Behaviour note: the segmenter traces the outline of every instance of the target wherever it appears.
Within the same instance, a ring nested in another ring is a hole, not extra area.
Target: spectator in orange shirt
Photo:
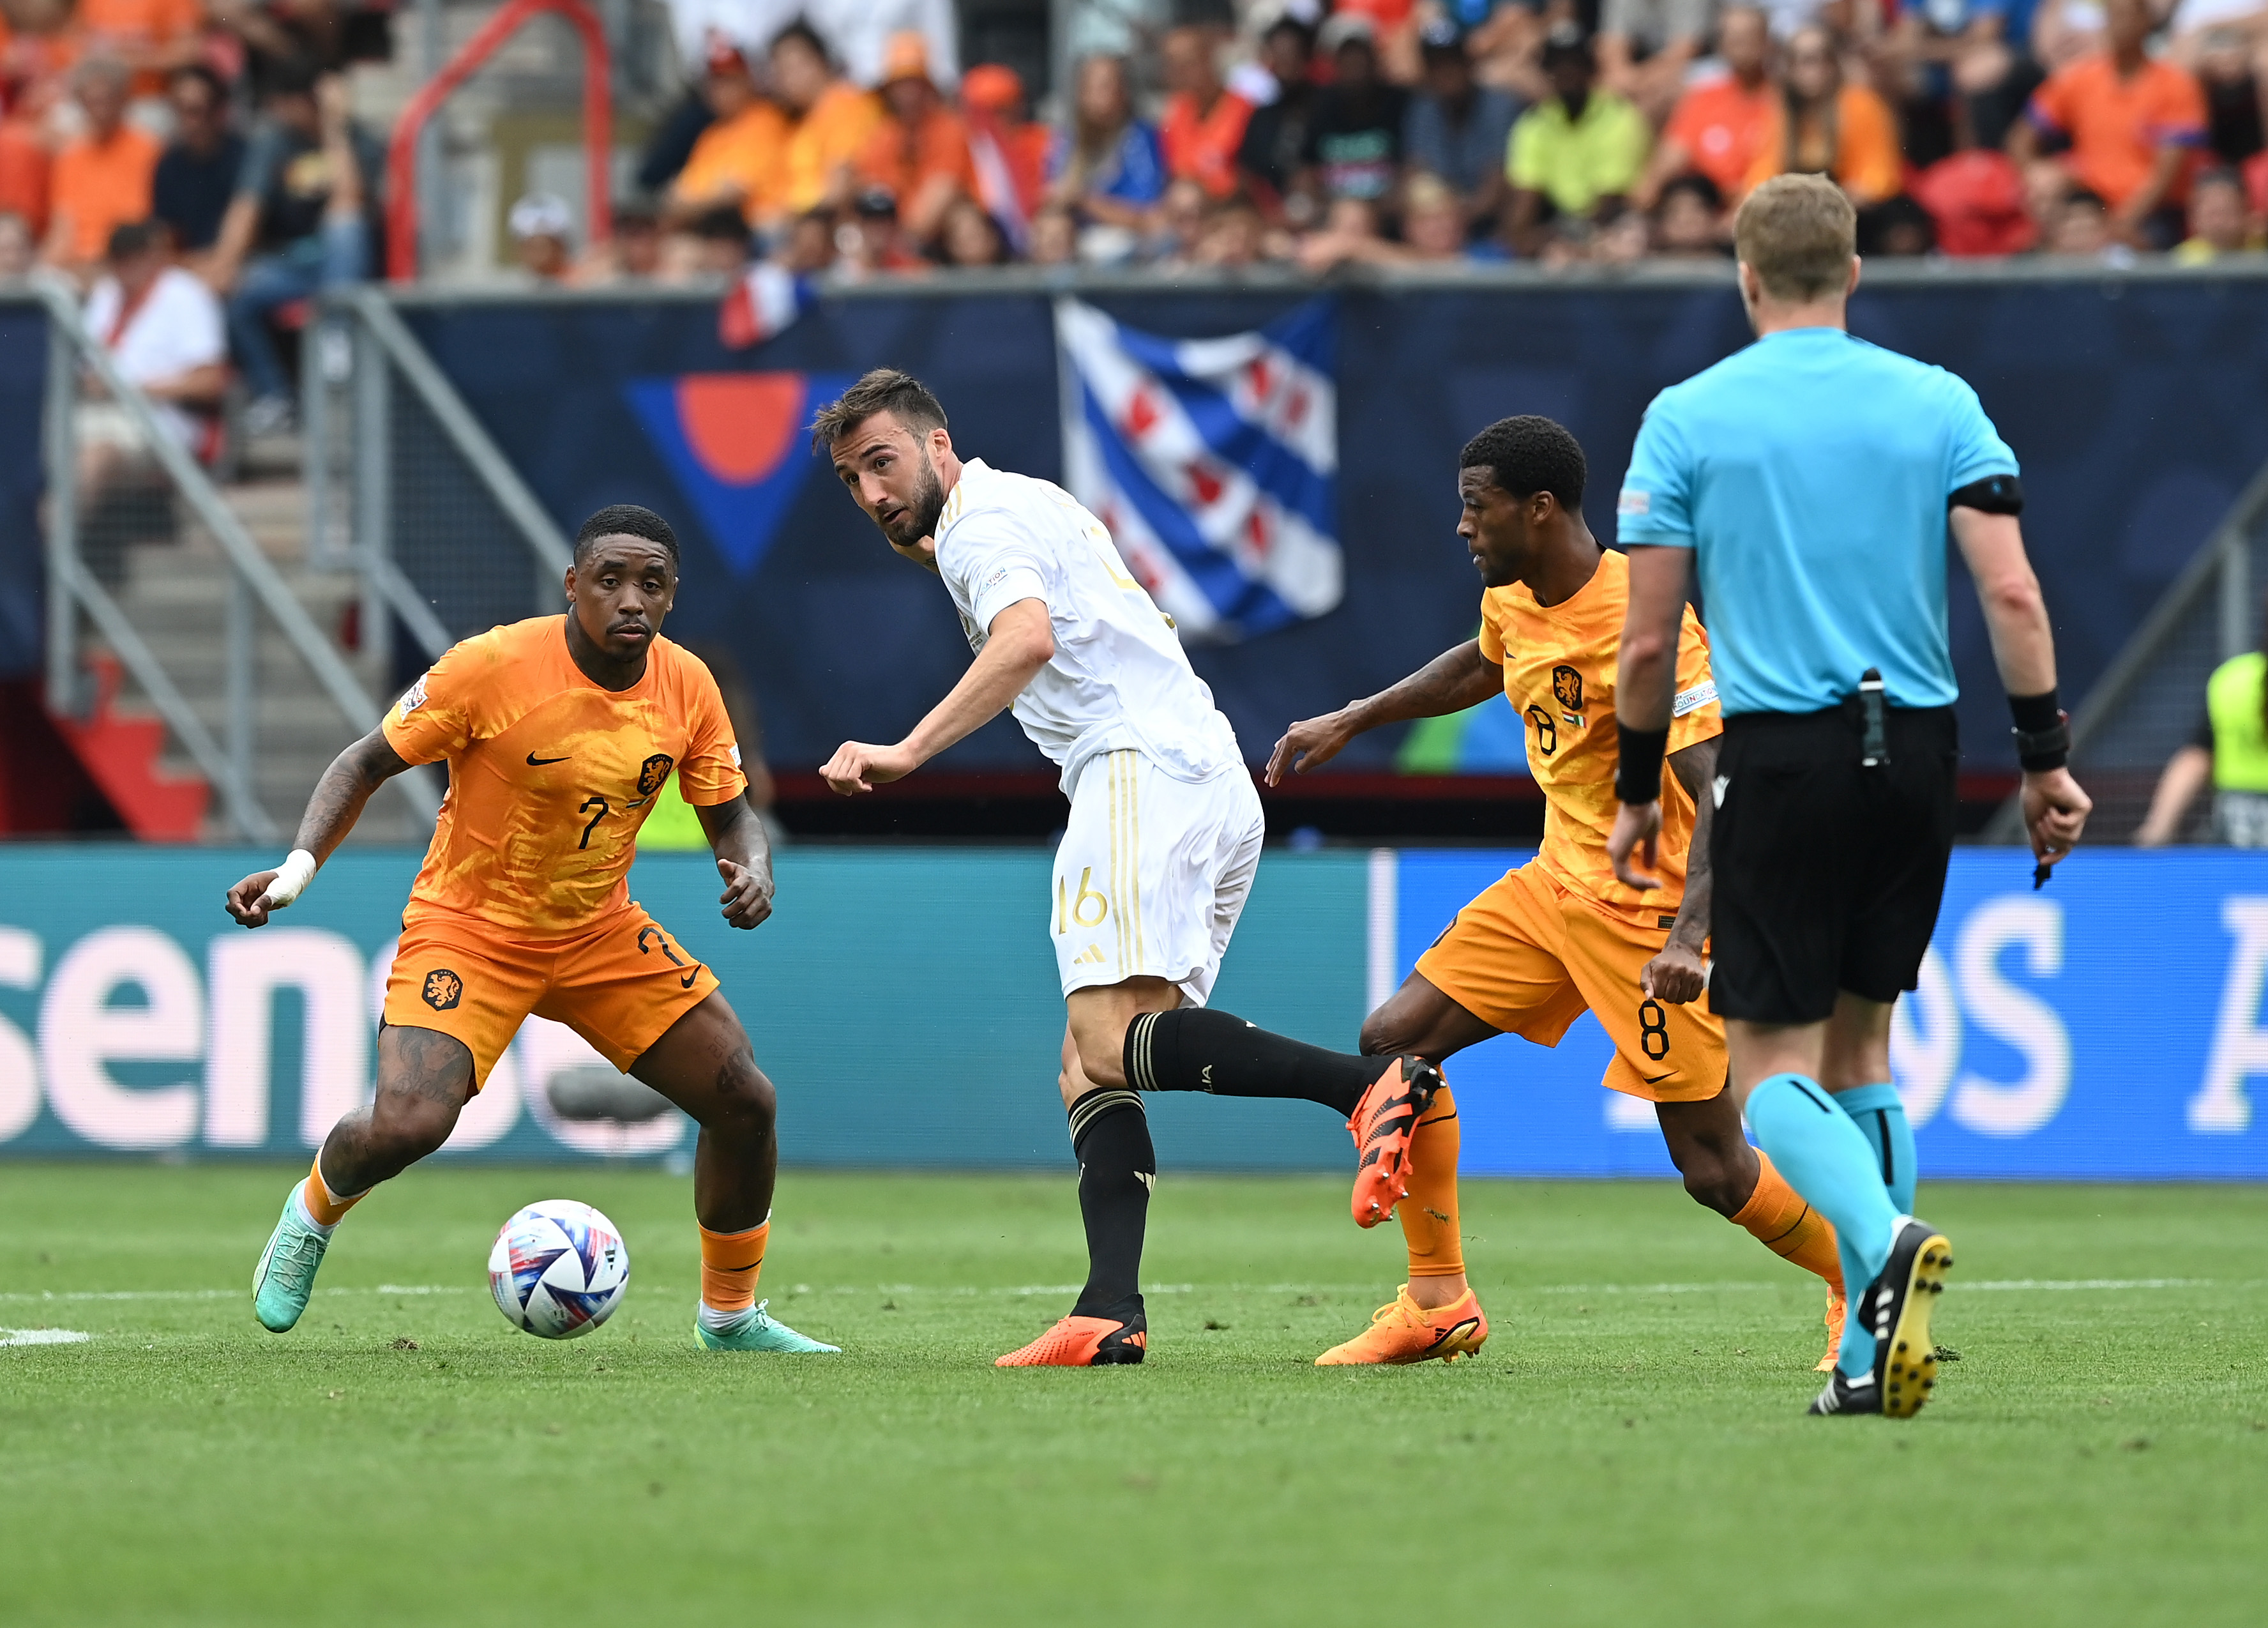
[[[683,168],[670,185],[667,212],[681,225],[725,208],[739,209],[752,224],[777,191],[784,165],[788,130],[786,116],[761,95],[740,49],[719,38],[711,44],[700,92],[714,115],[712,122],[701,132]]]
[[[946,106],[930,75],[926,40],[919,32],[905,31],[890,37],[880,89],[887,117],[871,136],[858,167],[861,180],[890,192],[897,202],[897,219],[903,236],[917,245],[927,245],[935,238],[951,205],[958,197],[976,195],[976,184],[967,128]]]
[[[200,0],[77,0],[76,20],[92,51],[116,58],[133,71],[132,94],[137,98],[162,95],[168,73],[199,58],[206,13]]]
[[[47,221],[52,158],[35,125],[26,120],[0,119],[0,211],[24,223],[37,238]]]
[[[2146,0],[2107,0],[2107,48],[2059,70],[2033,97],[2026,119],[2011,129],[2008,150],[2021,165],[2038,158],[2043,133],[2067,138],[2071,147],[2062,161],[2080,183],[2109,205],[2111,234],[2135,247],[2164,248],[2180,239],[2188,170],[2205,136],[2206,111],[2203,92],[2194,77],[2169,63],[2150,59],[2144,48],[2154,24]]]
[[[64,93],[68,74],[85,52],[85,38],[77,25],[71,0],[0,0],[0,103],[5,104],[10,117],[39,123]]]
[[[1225,86],[1217,61],[1218,36],[1211,27],[1189,24],[1169,30],[1162,41],[1165,80],[1172,93],[1165,105],[1160,134],[1169,177],[1195,180],[1214,200],[1226,198],[1237,189],[1237,158],[1252,110],[1250,104]]]
[[[69,94],[69,77],[84,43],[73,25],[70,0],[0,0],[0,210],[20,216],[38,238],[43,238],[48,225],[54,148],[49,118]]]
[[[824,43],[811,26],[799,18],[773,38],[769,51],[773,91],[788,122],[777,183],[765,200],[767,217],[777,223],[821,209],[835,210],[847,204],[855,192],[855,166],[884,116],[876,98],[836,75]]]
[[[52,171],[49,225],[44,254],[49,262],[83,279],[90,276],[104,256],[114,228],[149,218],[152,206],[152,178],[163,148],[153,136],[124,122],[130,82],[129,70],[111,57],[91,57],[81,63],[74,76],[74,91],[86,120],[85,134],[67,144],[56,157]]]
[[[1822,26],[1808,25],[1797,30],[1789,43],[1786,83],[1762,130],[1757,154],[1745,179],[1744,191],[1783,173],[1822,173],[1835,180],[1862,210],[1900,193],[1904,171],[1895,121],[1887,105],[1872,89],[1845,83],[1832,38]]]
[[[1652,210],[1670,180],[1690,172],[1706,177],[1721,196],[1742,193],[1772,117],[1777,93],[1769,72],[1771,43],[1768,20],[1762,8],[1742,4],[1725,10],[1719,20],[1717,54],[1728,70],[1725,77],[1694,86],[1679,99],[1631,200],[1638,209]]]
[[[977,200],[1000,227],[1015,255],[1020,258],[1028,249],[1030,225],[1044,193],[1052,133],[1046,126],[1026,120],[1025,89],[1014,70],[1000,64],[986,63],[971,67],[962,77],[961,92],[977,184]]]

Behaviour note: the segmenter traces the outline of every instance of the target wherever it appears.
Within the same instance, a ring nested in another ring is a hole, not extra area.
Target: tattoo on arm
[[[350,831],[370,798],[383,783],[411,767],[390,746],[380,729],[377,729],[342,751],[321,776],[299,823],[293,846],[311,851],[320,862],[328,858]]]
[[[1680,750],[1668,757],[1668,766],[1696,805],[1688,856],[1686,886],[1670,939],[1697,950],[1709,933],[1713,887],[1709,846],[1713,822],[1714,798],[1712,783],[1719,753],[1719,739],[1713,737]]]

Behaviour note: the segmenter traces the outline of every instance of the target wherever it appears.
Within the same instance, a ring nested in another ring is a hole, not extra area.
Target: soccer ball
[[[602,1212],[576,1200],[544,1200],[521,1209],[504,1224],[492,1248],[488,1266],[493,1297],[504,1317],[516,1327],[545,1339],[573,1338],[596,1328],[610,1316],[626,1293],[630,1273],[628,1253],[618,1231]]]

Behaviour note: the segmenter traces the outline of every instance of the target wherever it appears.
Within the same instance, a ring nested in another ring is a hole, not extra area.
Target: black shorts
[[[1887,709],[1888,766],[1868,769],[1861,765],[1862,727],[1856,701],[1845,708],[1808,714],[1743,714],[1727,718],[1716,773],[1720,792],[1712,822],[1712,1010],[1722,1016],[1771,1024],[1812,1023],[1830,1016],[1838,990],[1885,1004],[1914,987],[1937,920],[1948,864],[1955,810],[1958,740],[1953,709]]]

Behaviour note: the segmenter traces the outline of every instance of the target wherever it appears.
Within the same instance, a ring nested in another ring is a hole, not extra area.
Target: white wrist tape
[[[270,910],[284,908],[294,902],[314,875],[319,863],[312,853],[303,849],[293,850],[278,868],[275,880],[267,887],[266,896]]]

